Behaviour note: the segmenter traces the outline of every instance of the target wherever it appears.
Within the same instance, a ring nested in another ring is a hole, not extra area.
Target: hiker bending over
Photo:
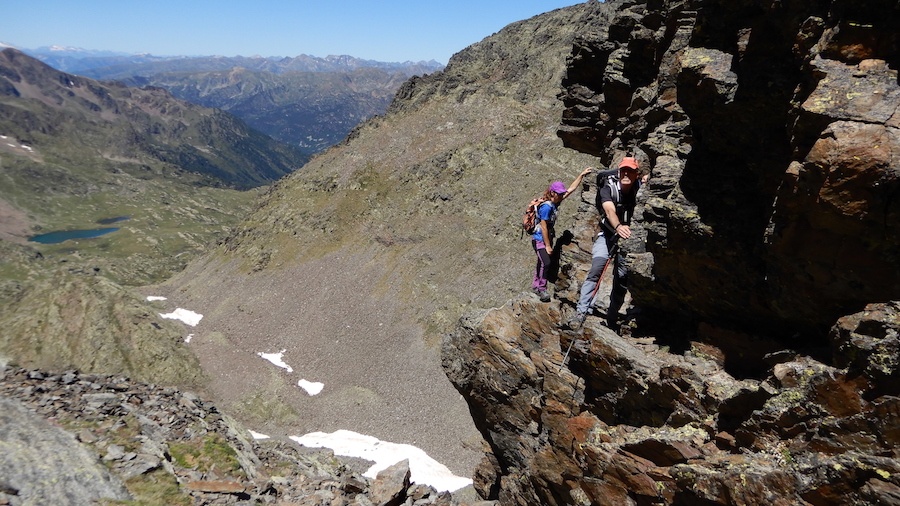
[[[542,198],[543,202],[539,205],[536,213],[538,222],[532,235],[532,244],[537,256],[537,262],[531,290],[539,296],[541,301],[546,302],[550,301],[550,295],[547,289],[548,281],[546,276],[551,264],[555,234],[554,226],[556,221],[558,207],[560,203],[579,187],[584,177],[591,172],[593,168],[589,167],[580,173],[568,188],[560,181],[553,182],[544,193]]]
[[[579,328],[591,310],[598,290],[601,276],[608,264],[613,268],[613,286],[606,318],[608,327],[615,329],[619,310],[623,304],[627,288],[627,271],[625,266],[624,255],[620,254],[617,247],[619,239],[628,239],[632,235],[630,225],[636,202],[637,193],[642,181],[638,180],[639,167],[636,158],[626,157],[619,163],[618,176],[612,175],[604,178],[602,172],[598,177],[598,188],[596,204],[602,216],[600,233],[592,248],[592,260],[591,267],[581,288],[579,300],[575,314],[568,324],[572,328]]]

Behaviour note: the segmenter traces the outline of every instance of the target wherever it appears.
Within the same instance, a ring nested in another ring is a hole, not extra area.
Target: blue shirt
[[[554,234],[554,228],[557,216],[557,206],[550,201],[546,201],[538,207],[537,216],[539,220],[532,237],[536,241],[547,243],[544,239],[542,230],[540,225],[540,221],[544,221],[547,222],[548,233],[551,235],[550,240]]]

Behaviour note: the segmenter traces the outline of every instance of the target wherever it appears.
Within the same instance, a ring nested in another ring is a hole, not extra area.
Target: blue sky
[[[295,0],[0,0],[0,42],[27,49],[53,45],[158,55],[291,56],[306,54],[320,57],[343,54],[380,61],[435,60],[445,64],[452,54],[498,31],[510,23],[561,7],[582,3],[575,0]]]

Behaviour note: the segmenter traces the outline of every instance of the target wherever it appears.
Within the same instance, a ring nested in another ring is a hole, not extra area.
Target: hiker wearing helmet
[[[536,215],[538,222],[532,235],[532,244],[537,256],[537,261],[532,286],[533,292],[539,296],[541,301],[546,302],[550,301],[550,295],[547,289],[548,282],[547,273],[551,265],[553,250],[553,241],[555,237],[554,227],[556,220],[558,208],[562,201],[579,187],[584,177],[591,172],[592,168],[588,167],[578,175],[574,181],[567,187],[560,181],[553,182],[541,197],[542,202],[538,205]]]
[[[608,266],[613,267],[613,285],[606,317],[608,327],[616,329],[618,311],[623,304],[627,290],[627,272],[623,255],[619,254],[618,243],[620,239],[629,239],[632,234],[630,226],[639,187],[646,178],[639,180],[639,165],[634,157],[625,157],[619,164],[617,176],[613,175],[605,178],[598,176],[598,188],[596,204],[601,214],[601,230],[593,246],[591,267],[581,288],[579,300],[575,314],[569,322],[570,329],[580,327],[593,305],[602,274]]]

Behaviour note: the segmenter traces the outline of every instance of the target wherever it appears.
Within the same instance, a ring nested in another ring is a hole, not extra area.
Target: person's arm
[[[588,167],[582,171],[571,184],[564,195],[563,194],[563,199],[567,198],[571,194],[579,187],[584,177],[588,174],[592,172],[593,168],[592,167]]]
[[[616,213],[615,204],[611,201],[603,201],[602,206],[603,210],[610,225],[618,236],[624,239],[628,239],[631,235],[630,227],[620,221]]]

